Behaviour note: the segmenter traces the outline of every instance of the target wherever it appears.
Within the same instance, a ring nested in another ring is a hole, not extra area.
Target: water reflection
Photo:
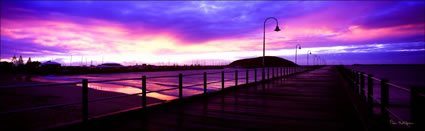
[[[239,69],[228,69],[222,70],[216,69],[214,70],[198,70],[176,71],[152,72],[138,72],[124,73],[102,74],[69,75],[55,76],[41,76],[32,78],[32,80],[41,82],[56,83],[77,82],[81,82],[82,79],[89,79],[89,81],[106,80],[120,79],[133,78],[138,78],[144,75],[148,77],[147,82],[147,92],[148,92],[147,96],[163,100],[170,100],[178,98],[178,90],[172,90],[157,92],[151,92],[149,91],[156,91],[165,89],[169,89],[178,87],[178,74],[181,73],[184,75],[187,74],[201,74],[204,72],[210,73],[215,72],[219,72],[215,74],[208,74],[208,82],[221,81],[221,71],[232,71],[229,73],[225,73],[225,79],[234,79],[234,73],[230,73],[236,70],[243,71]],[[97,90],[122,93],[125,94],[133,94],[142,92],[141,88],[141,84],[142,84],[140,80],[126,80],[122,81],[118,81],[98,83],[88,83],[89,88]],[[203,84],[203,75],[197,75],[193,76],[183,76],[183,87],[184,85],[183,94],[185,96],[189,96],[203,93],[203,87],[196,84]],[[208,84],[208,91],[212,91],[216,90],[221,89],[221,83],[217,83],[213,84]],[[169,76],[174,75],[177,77],[155,78],[148,78],[150,77],[165,76]],[[226,87],[234,85],[232,81],[226,81],[225,83]],[[251,74],[253,74],[254,70],[250,70]],[[259,72],[257,76],[261,76]],[[77,84],[77,86],[81,86],[81,84]],[[198,86],[189,86],[191,85],[196,85]],[[243,78],[242,74],[240,74]]]

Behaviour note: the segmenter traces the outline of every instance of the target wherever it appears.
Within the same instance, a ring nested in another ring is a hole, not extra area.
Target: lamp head
[[[298,48],[301,49],[301,47]]]
[[[274,31],[276,31],[276,32],[280,31],[280,29],[278,25],[277,25]]]

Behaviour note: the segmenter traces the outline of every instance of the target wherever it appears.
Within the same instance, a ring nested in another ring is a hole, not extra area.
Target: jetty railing
[[[425,129],[424,126],[425,122],[425,87],[405,87],[390,83],[388,79],[384,78],[377,78],[372,74],[367,74],[363,72],[358,71],[346,68],[343,66],[338,66],[338,68],[342,73],[349,81],[350,86],[357,95],[368,105],[369,111],[373,115],[375,112],[374,107],[379,107],[378,114],[384,127],[393,128]],[[408,100],[407,100],[405,104],[411,104],[409,105],[397,104],[389,102],[391,97],[398,97],[402,94],[396,94],[390,95],[390,90],[392,87],[394,90],[400,90],[397,92],[406,93],[402,95],[409,95]],[[401,113],[399,112],[397,113],[390,109],[393,107],[400,108],[406,108],[410,114],[410,120],[405,118],[400,117]],[[379,83],[379,96],[374,96],[374,89],[376,89],[375,83]]]
[[[180,73],[177,75],[159,76],[149,77],[144,75],[138,78],[115,79],[111,80],[103,80],[89,81],[88,79],[84,79],[80,82],[57,83],[41,84],[21,85],[1,86],[0,90],[5,89],[29,88],[38,87],[60,86],[69,85],[77,85],[81,84],[81,101],[77,102],[73,102],[34,107],[18,109],[15,109],[3,112],[0,112],[0,115],[5,115],[13,113],[20,113],[30,111],[52,108],[81,104],[81,114],[82,118],[73,122],[73,123],[82,122],[87,122],[89,119],[97,117],[89,117],[88,108],[88,103],[108,100],[126,97],[142,95],[142,102],[139,107],[131,109],[134,110],[148,107],[147,101],[147,94],[152,93],[160,93],[166,91],[174,90],[178,90],[178,98],[174,100],[180,100],[184,98],[183,92],[185,88],[193,87],[198,86],[203,86],[203,93],[199,95],[206,94],[210,92],[216,92],[214,91],[208,91],[208,85],[213,84],[221,83],[221,90],[215,90],[220,91],[225,90],[225,82],[231,81],[235,81],[234,86],[229,86],[227,88],[268,81],[273,79],[285,77],[296,74],[302,72],[315,69],[322,66],[301,66],[299,67],[267,67],[264,73],[261,68],[249,69],[237,69],[230,71],[207,72],[191,74],[184,74]],[[99,83],[119,81],[125,81],[127,80],[140,80],[141,88],[142,92],[132,94],[120,95],[109,97],[99,98],[93,99],[89,99],[88,89],[90,88],[88,83]],[[157,90],[153,90],[147,91],[147,82],[154,79],[158,79],[161,78],[178,78],[178,87]],[[183,85],[183,78],[190,76],[203,76],[203,82],[194,84],[187,85]],[[221,80],[207,82],[208,75],[212,75],[213,74],[221,74]],[[224,78],[226,73],[234,73],[235,78]],[[261,77],[257,78],[257,72],[265,75],[266,76],[263,81]],[[237,82],[245,79],[244,85]],[[244,77],[239,73],[243,74],[241,73],[246,72]],[[254,79],[254,82],[249,82],[250,79]],[[248,72],[254,71],[253,75]],[[113,113],[107,113],[110,114],[115,114]],[[120,111],[115,112],[119,113]]]

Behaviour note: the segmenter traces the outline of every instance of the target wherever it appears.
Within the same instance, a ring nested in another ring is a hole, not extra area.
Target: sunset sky
[[[311,50],[312,54],[326,60],[328,64],[425,64],[424,30],[425,22],[424,18],[425,6],[423,1],[401,2],[372,2],[314,1],[283,1],[279,2],[263,1],[174,1],[168,2],[156,1],[150,2],[128,1],[53,1],[13,2],[1,2],[1,55],[2,61],[9,61],[14,55],[18,56],[22,55],[25,60],[29,57],[37,61],[53,60],[69,66],[72,57],[72,64],[76,66],[85,63],[99,64],[103,61],[120,63],[127,65],[147,63],[152,64],[166,64],[170,63],[187,64],[222,64],[238,59],[262,56],[263,28],[264,20],[268,17],[277,17],[281,31],[277,32],[273,31],[276,24],[272,19],[266,23],[266,56],[278,56],[293,61],[295,57],[295,45],[300,44],[302,49],[298,51],[298,64],[306,64],[306,51]]]

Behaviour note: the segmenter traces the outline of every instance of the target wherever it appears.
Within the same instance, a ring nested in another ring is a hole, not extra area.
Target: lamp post
[[[264,24],[263,40],[263,51],[262,66],[262,79],[265,80],[265,29],[267,20],[272,19],[276,21],[276,26],[274,31],[278,32],[279,30],[280,32],[280,29],[278,25],[278,20],[274,17],[269,17],[265,19]]]
[[[297,50],[302,48],[301,47],[298,43],[295,48],[296,49],[295,52],[295,64],[297,64]]]
[[[309,55],[311,55],[312,54],[310,50],[308,50],[307,53],[307,65],[309,65]]]

